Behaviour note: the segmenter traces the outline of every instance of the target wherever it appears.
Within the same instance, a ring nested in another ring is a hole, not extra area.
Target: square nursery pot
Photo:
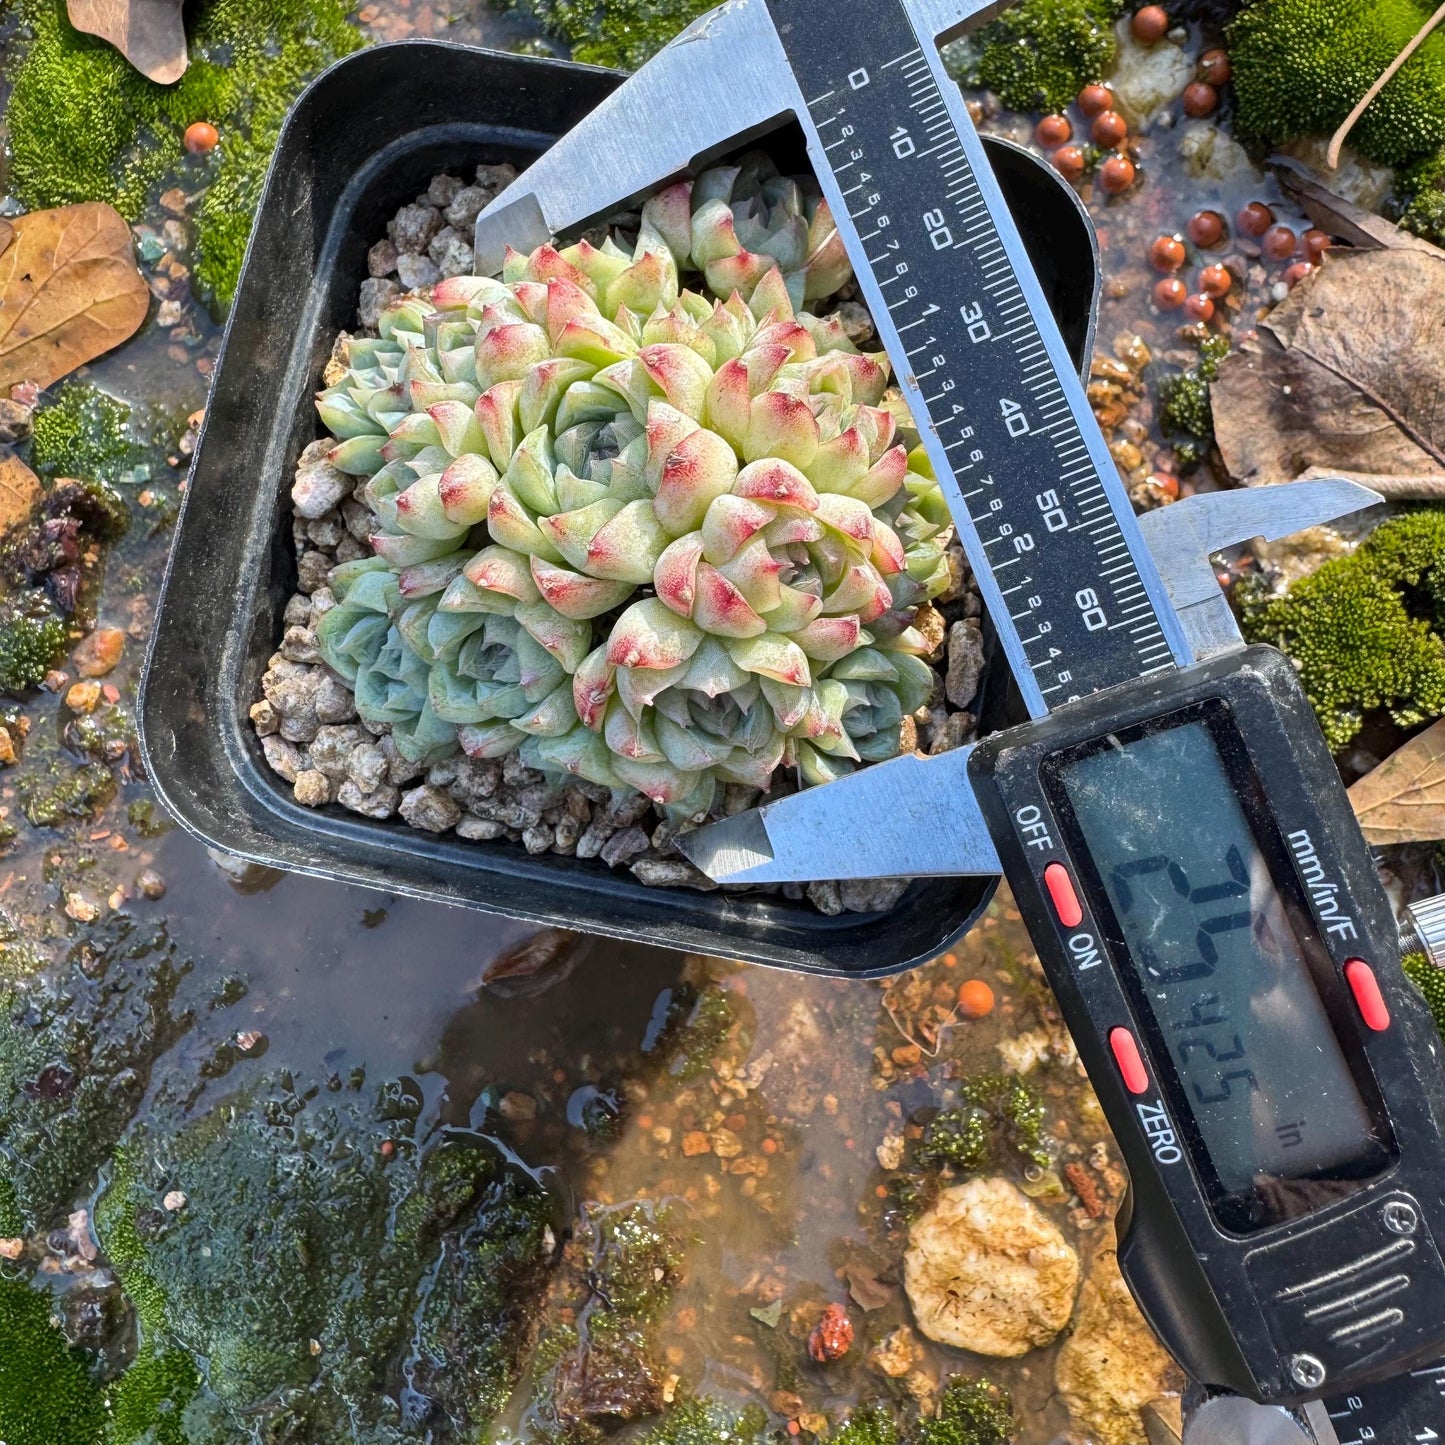
[[[570,928],[811,971],[867,976],[892,972],[942,951],[972,923],[994,890],[995,879],[920,879],[886,914],[828,916],[778,897],[649,888],[595,860],[528,855],[518,846],[427,835],[396,821],[373,822],[333,805],[316,811],[299,806],[267,766],[248,719],[295,577],[287,495],[296,458],[318,430],[311,398],[336,331],[352,322],[368,247],[394,212],[439,170],[502,160],[525,165],[606,96],[623,77],[597,68],[417,40],[365,50],[331,67],[298,99],[275,153],[227,331],[158,609],[139,701],[141,744],[151,779],[169,812],[208,845],[262,864]],[[993,159],[1077,359],[1088,357],[1097,274],[1093,232],[1072,193],[1036,157],[996,141]],[[999,662],[985,676],[989,713],[1002,722],[1009,714],[1007,670]],[[798,139],[775,136],[779,154]]]

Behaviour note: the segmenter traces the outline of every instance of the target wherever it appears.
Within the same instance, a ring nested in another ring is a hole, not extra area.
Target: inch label
[[[1054,362],[1064,349],[1051,316],[1035,316],[1000,230],[1013,220],[994,216],[934,73],[900,1],[830,7],[825,18],[814,0],[768,0],[779,34],[806,103],[810,149],[865,295],[871,305],[1026,703],[1035,715],[1104,687],[1167,669],[1190,658],[1076,374]]]

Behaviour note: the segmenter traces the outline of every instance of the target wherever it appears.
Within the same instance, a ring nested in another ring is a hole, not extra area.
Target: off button
[[[1046,866],[1043,876],[1044,883],[1060,923],[1067,928],[1077,927],[1084,916],[1071,878],[1065,866],[1055,861]]]

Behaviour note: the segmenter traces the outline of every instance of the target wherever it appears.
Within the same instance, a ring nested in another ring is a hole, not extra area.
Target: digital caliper
[[[1383,1377],[1403,1392],[1445,1348],[1445,1071],[1431,1018],[1400,973],[1396,926],[1342,786],[1290,662],[1269,648],[1244,648],[1208,554],[1256,536],[1278,537],[1378,500],[1353,483],[1334,481],[1197,497],[1136,519],[958,91],[943,70],[937,46],[1000,5],[949,0],[734,0],[696,21],[499,197],[477,222],[477,269],[581,226],[778,125],[795,119],[948,505],[1031,721],[939,758],[903,757],[683,836],[683,851],[717,880],[758,881],[1004,871],[1130,1170],[1133,1191],[1121,1223],[1120,1266],[1152,1327],[1195,1381],[1253,1400],[1205,1399],[1196,1413],[1214,1441],[1265,1441],[1277,1426],[1328,1440],[1336,1401]],[[1437,1395],[1420,1421],[1403,1440],[1445,1436]]]

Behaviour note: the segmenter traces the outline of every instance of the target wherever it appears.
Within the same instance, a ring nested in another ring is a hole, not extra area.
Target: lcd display
[[[1171,1094],[1192,1116],[1194,1138],[1225,1195],[1261,1197],[1280,1190],[1282,1181],[1354,1178],[1379,1169],[1387,1157],[1318,991],[1285,907],[1209,726],[1199,718],[1108,745],[1063,763],[1058,774],[1117,924],[1137,987],[1130,990],[1152,1015],[1154,1052],[1161,1042],[1175,1073]]]

